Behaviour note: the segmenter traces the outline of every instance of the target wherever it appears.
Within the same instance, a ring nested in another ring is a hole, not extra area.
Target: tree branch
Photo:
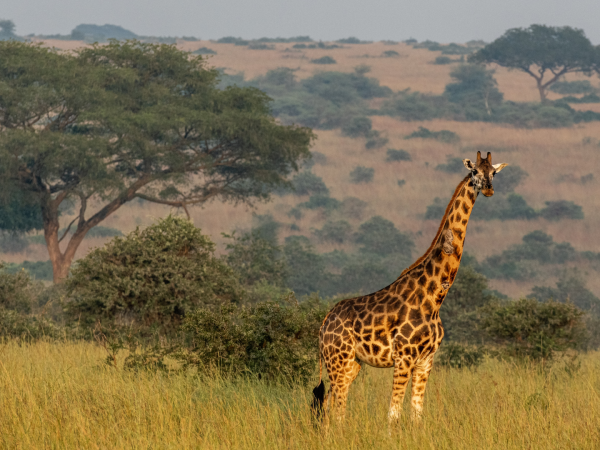
[[[71,221],[68,226],[63,235],[59,238],[58,243],[59,243],[65,238],[74,222],[77,220],[77,217]]]

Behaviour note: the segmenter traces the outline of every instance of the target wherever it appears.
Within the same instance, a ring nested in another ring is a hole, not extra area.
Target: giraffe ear
[[[468,159],[464,159],[463,162],[466,168],[470,171],[474,170],[475,168],[474,164]]]
[[[492,165],[496,173],[500,172],[503,168],[507,166],[509,164],[503,163],[499,164]]]

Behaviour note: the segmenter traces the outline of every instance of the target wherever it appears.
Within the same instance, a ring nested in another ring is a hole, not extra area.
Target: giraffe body
[[[473,165],[468,159],[465,164],[472,172],[458,185],[447,208],[435,238],[426,253],[402,273],[398,279],[388,286],[374,293],[341,301],[333,307],[326,317],[320,330],[319,343],[321,361],[325,363],[331,384],[326,402],[329,409],[334,408],[339,419],[343,418],[349,387],[360,371],[359,361],[380,368],[394,367],[394,380],[389,415],[390,421],[399,417],[408,381],[412,376],[412,401],[413,415],[418,418],[421,414],[425,388],[433,362],[433,358],[445,334],[439,315],[439,310],[457,274],[461,260],[468,221],[478,193],[482,191],[487,196],[492,196],[491,178],[506,165],[491,166],[491,154],[483,160],[478,152],[477,164]]]

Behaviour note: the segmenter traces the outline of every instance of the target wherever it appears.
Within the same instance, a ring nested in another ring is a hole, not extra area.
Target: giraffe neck
[[[402,272],[395,284],[402,288],[406,287],[414,293],[412,302],[422,302],[427,298],[433,301],[436,309],[440,307],[457,274],[462,256],[467,226],[477,195],[470,176],[466,176],[458,185],[447,207],[437,233],[428,250],[413,264]]]

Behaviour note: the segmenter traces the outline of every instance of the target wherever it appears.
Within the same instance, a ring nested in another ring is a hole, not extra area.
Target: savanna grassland
[[[308,406],[310,390],[303,386],[270,384],[258,381],[224,381],[219,375],[199,377],[193,373],[131,372],[108,366],[101,362],[106,355],[102,348],[94,344],[67,342],[20,344],[14,341],[2,344],[0,351],[0,447],[5,448],[34,449],[49,448],[116,448],[297,449],[319,448],[336,449],[375,448],[488,449],[595,449],[600,441],[600,354],[590,352],[573,365],[559,362],[545,369],[489,359],[476,370],[434,368],[426,393],[423,424],[414,424],[405,416],[390,433],[386,417],[391,388],[391,370],[365,367],[351,388],[347,418],[344,428],[333,426],[326,435],[312,425]]]
[[[494,163],[503,162],[521,167],[527,174],[516,190],[533,209],[543,208],[546,201],[567,200],[582,206],[584,220],[565,219],[558,221],[536,218],[531,220],[479,221],[470,224],[466,250],[480,261],[520,242],[524,235],[534,230],[541,230],[553,237],[555,242],[568,242],[578,251],[599,251],[600,245],[600,201],[597,195],[598,176],[585,184],[579,181],[600,166],[600,121],[583,123],[564,128],[518,128],[508,125],[479,122],[459,122],[441,119],[405,122],[392,117],[372,115],[373,128],[389,141],[381,149],[365,150],[365,138],[352,138],[342,135],[340,129],[316,131],[317,138],[311,150],[326,156],[326,161],[314,165],[312,172],[323,179],[333,198],[355,197],[369,204],[362,217],[345,217],[355,229],[370,216],[379,215],[393,222],[398,229],[409,234],[415,243],[414,258],[427,248],[438,226],[437,219],[424,220],[426,209],[437,196],[446,202],[462,175],[435,170],[447,157],[474,158],[476,148],[494,148]],[[415,48],[404,43],[343,44],[342,48],[324,49],[298,49],[287,43],[270,44],[272,49],[254,50],[249,47],[205,41],[180,41],[178,47],[191,51],[205,47],[217,53],[207,56],[208,64],[221,68],[228,74],[243,74],[247,81],[279,67],[291,68],[298,79],[304,79],[322,71],[353,72],[355,67],[367,64],[370,68],[368,75],[396,92],[407,89],[424,93],[441,94],[448,83],[453,65],[436,65],[432,63],[441,52]],[[236,229],[247,230],[253,225],[253,214],[270,214],[281,225],[279,239],[292,235],[309,236],[327,220],[321,210],[305,211],[301,218],[292,220],[288,214],[293,207],[308,200],[307,196],[275,196],[270,203],[256,205],[255,209],[216,202],[190,210],[194,223],[223,247],[222,233]],[[153,204],[131,203],[109,218],[102,224],[127,232],[139,225],[146,226],[169,213],[169,208]],[[505,100],[538,102],[539,98],[533,80],[527,74],[496,67],[495,77]],[[559,269],[546,271],[535,279],[516,280],[490,279],[490,286],[512,297],[527,295],[534,285],[553,285],[559,275]],[[421,126],[434,131],[449,130],[459,135],[460,143],[446,143],[430,139],[404,139]],[[35,244],[22,253],[3,254],[1,259],[7,262],[49,259],[44,245]],[[585,275],[587,287],[594,291],[600,290],[600,279],[592,263],[581,259],[566,263],[561,267],[576,266]],[[352,184],[349,174],[357,165],[374,168],[373,182],[366,184]],[[390,162],[386,160],[387,148],[407,150],[413,160]],[[329,243],[312,240],[319,252],[350,249],[348,243]],[[77,257],[82,257],[92,248],[105,242],[106,238],[89,238],[79,249]],[[47,41],[47,44],[68,50],[84,44],[72,41]],[[588,78],[582,75],[568,75],[567,80],[589,80],[595,88],[600,85],[597,77]],[[311,60],[329,55],[338,63],[327,65],[312,64]],[[574,108],[594,110],[599,104],[574,104]],[[382,57],[384,51],[397,52],[396,57]],[[377,107],[383,99],[373,99],[370,106]],[[482,199],[478,202],[498,202],[498,198]],[[561,96],[550,92],[550,100]]]

